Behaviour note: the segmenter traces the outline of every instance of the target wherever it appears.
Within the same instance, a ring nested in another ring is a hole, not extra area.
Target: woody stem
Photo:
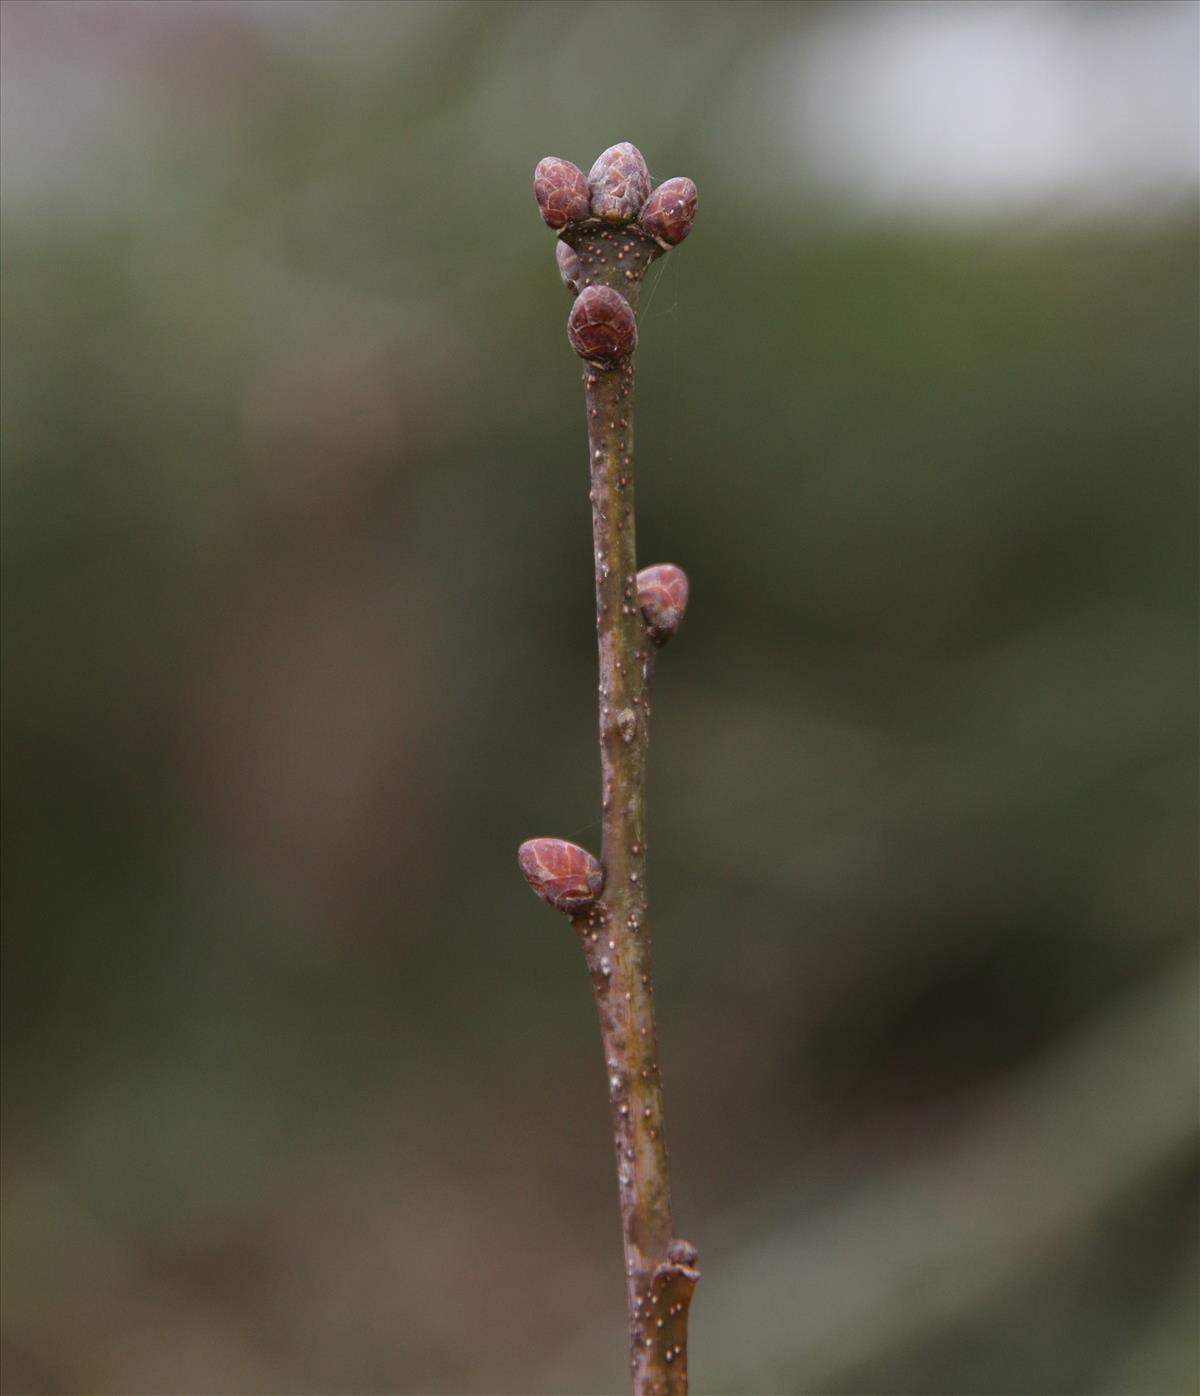
[[[584,379],[588,417],[599,661],[599,731],[601,756],[604,892],[587,914],[576,919],[594,984],[606,1062],[624,1241],[634,1396],[687,1393],[686,1322],[694,1272],[668,1254],[673,1236],[656,1032],[646,894],[645,783],[653,646],[638,607],[632,447],[633,356],[614,369],[585,365]]]

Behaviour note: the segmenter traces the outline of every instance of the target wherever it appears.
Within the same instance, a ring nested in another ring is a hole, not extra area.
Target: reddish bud
[[[556,259],[561,278],[565,286],[570,290],[577,291],[579,286],[580,270],[580,262],[577,252],[567,243],[559,239],[556,245]]]
[[[643,229],[663,245],[674,246],[682,242],[690,233],[694,220],[698,194],[695,184],[685,176],[667,180],[652,193],[642,210],[639,221]]]
[[[588,217],[590,208],[588,183],[580,169],[571,162],[557,157],[545,157],[535,167],[533,187],[542,220],[551,228],[561,229],[569,223],[582,221]]]
[[[592,285],[581,292],[572,308],[568,323],[568,336],[572,347],[581,358],[607,366],[615,364],[633,352],[637,342],[636,317],[627,300],[618,292],[608,287]]]
[[[672,564],[659,564],[641,570],[637,575],[638,600],[651,638],[658,644],[663,644],[673,636],[678,629],[687,607],[689,588],[687,576],[680,568]]]
[[[650,176],[644,159],[635,146],[626,141],[606,149],[594,163],[588,177],[592,215],[607,223],[618,225],[628,223],[635,219],[650,194]]]
[[[598,897],[604,883],[604,871],[597,859],[578,845],[555,838],[538,838],[523,842],[518,851],[519,866],[526,880],[537,894],[556,909],[572,917],[585,909]]]

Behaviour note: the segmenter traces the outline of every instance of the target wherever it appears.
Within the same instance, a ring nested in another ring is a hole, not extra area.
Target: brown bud
[[[605,150],[594,163],[588,177],[592,215],[607,223],[618,225],[628,223],[635,219],[650,194],[650,177],[644,158],[634,145],[623,141]]]
[[[567,243],[559,239],[556,245],[556,259],[561,278],[564,284],[569,290],[577,291],[579,286],[580,272],[580,262],[577,252]]]
[[[605,366],[612,366],[633,352],[637,342],[636,317],[627,300],[618,292],[608,287],[595,285],[584,289],[577,298],[568,320],[568,336],[572,347],[583,359]]]
[[[694,183],[686,177],[668,179],[652,193],[642,210],[639,221],[643,229],[663,245],[674,246],[682,242],[690,232],[694,221],[698,192]]]
[[[542,220],[551,228],[560,229],[572,222],[581,222],[589,216],[589,196],[588,183],[580,169],[570,161],[556,157],[544,157],[534,170],[533,187]]]
[[[659,564],[641,570],[637,575],[638,600],[651,638],[659,645],[666,643],[678,629],[687,607],[689,588],[687,576],[680,568],[672,564]]]
[[[557,910],[573,916],[590,906],[604,886],[604,871],[597,859],[578,845],[555,838],[537,838],[524,842],[517,852],[522,874],[536,893]]]

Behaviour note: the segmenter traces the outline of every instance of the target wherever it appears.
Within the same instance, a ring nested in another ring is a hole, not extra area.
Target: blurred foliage
[[[653,895],[677,1216],[707,1269],[694,1309],[696,1391],[1188,1393],[1196,1371],[1196,227],[1190,215],[1126,225],[1046,215],[952,226],[844,218],[746,93],[761,65],[823,15],[822,6],[457,4],[348,7],[8,6],[4,25],[83,153],[29,122],[10,140],[72,174],[5,197],[3,295],[4,1383],[15,1392],[610,1391],[624,1382],[619,1234],[592,1006],[575,947],[515,874],[516,843],[540,832],[597,842],[590,567],[582,405],[551,244],[528,195],[529,170],[545,152],[587,162],[611,140],[637,140],[657,176],[688,173],[702,190],[698,226],[643,303],[638,418],[640,553],[689,569],[693,609],[659,674],[652,762]],[[121,77],[97,135],[73,75],[93,55]]]

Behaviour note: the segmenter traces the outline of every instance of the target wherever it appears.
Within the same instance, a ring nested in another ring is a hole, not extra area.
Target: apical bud
[[[608,148],[597,158],[588,176],[592,215],[607,223],[617,225],[628,223],[635,219],[650,194],[650,176],[643,156],[631,143],[623,142]]]
[[[612,366],[632,353],[637,343],[636,317],[627,300],[618,292],[608,287],[595,285],[584,289],[577,298],[568,320],[568,335],[572,348],[584,359],[605,366]]]
[[[604,870],[596,858],[580,846],[555,838],[538,838],[523,842],[518,851],[519,866],[526,880],[536,893],[554,908],[570,916],[574,916],[592,904],[604,886]]]
[[[638,600],[650,635],[656,644],[662,645],[673,636],[679,627],[687,607],[689,588],[687,576],[682,569],[672,564],[659,564],[640,570],[637,575]]]
[[[566,242],[559,240],[556,245],[556,259],[561,278],[565,286],[570,290],[577,291],[580,277],[580,262],[579,257],[575,250]]]
[[[557,157],[544,157],[535,167],[533,187],[542,220],[551,228],[560,229],[572,222],[580,222],[588,217],[590,205],[588,183],[580,169],[570,161]]]
[[[694,221],[698,192],[694,183],[686,177],[668,179],[652,193],[642,210],[639,221],[643,229],[663,245],[674,246],[682,242],[690,232]]]

